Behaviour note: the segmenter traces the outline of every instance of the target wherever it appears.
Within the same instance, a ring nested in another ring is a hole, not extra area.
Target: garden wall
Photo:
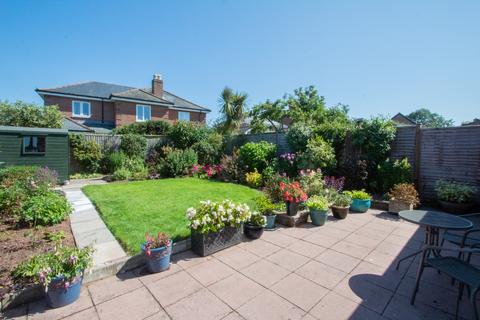
[[[391,159],[400,159],[407,157],[412,167],[415,182],[423,202],[433,202],[435,198],[434,184],[438,179],[451,179],[477,187],[477,192],[475,198],[476,202],[480,205],[480,126],[468,126],[445,128],[421,128],[417,126],[408,126],[404,127],[398,127],[396,137],[392,144]],[[279,153],[290,151],[285,134],[266,133],[234,136],[227,145],[227,150],[231,151],[234,146],[238,147],[249,141],[266,141],[277,144]]]

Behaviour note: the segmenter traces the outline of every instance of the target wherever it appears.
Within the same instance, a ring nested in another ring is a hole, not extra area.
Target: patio
[[[377,210],[371,210],[363,214],[351,214],[344,220],[331,219],[324,227],[313,227],[309,224],[299,228],[280,228],[274,231],[265,231],[261,239],[241,244],[205,258],[198,257],[189,251],[174,256],[170,270],[156,274],[147,274],[143,268],[87,284],[84,289],[81,298],[73,304],[59,309],[47,309],[43,300],[5,312],[8,319],[247,319],[453,319],[457,289],[450,284],[450,279],[426,268],[414,307],[409,304],[419,259],[404,261],[399,271],[395,271],[395,261],[420,247],[424,236],[423,231],[414,225]],[[463,298],[460,315],[467,320],[473,318],[473,311],[467,299]]]

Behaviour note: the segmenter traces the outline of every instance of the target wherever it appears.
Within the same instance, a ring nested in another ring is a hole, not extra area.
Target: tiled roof
[[[51,88],[39,88],[35,90],[40,94],[46,94],[51,93],[72,95],[105,99],[113,99],[118,98],[131,99],[154,103],[160,103],[170,105],[177,108],[182,108],[207,112],[212,110],[203,107],[169,92],[165,91],[162,99],[152,94],[151,88],[143,89],[106,83],[92,81],[76,84],[74,84]]]

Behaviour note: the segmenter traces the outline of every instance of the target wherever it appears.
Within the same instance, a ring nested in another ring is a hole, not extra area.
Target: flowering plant
[[[279,156],[280,162],[280,168],[281,172],[284,172],[288,174],[286,175],[292,176],[296,176],[298,172],[296,161],[297,156],[296,153],[284,153]]]
[[[159,232],[156,237],[151,236],[148,232],[145,235],[146,240],[144,246],[146,255],[150,257],[151,251],[151,249],[153,249],[165,247],[169,247],[171,243],[171,240],[170,240],[168,235],[164,233]]]
[[[345,177],[342,177],[336,178],[333,176],[325,176],[324,179],[324,186],[327,188],[332,188],[339,192],[343,189],[345,181]]]
[[[203,178],[212,178],[217,176],[221,174],[222,170],[222,165],[218,164],[206,164],[202,166],[196,164],[192,166],[191,171],[192,175],[196,177]]]
[[[309,169],[305,170],[300,170],[300,184],[303,189],[307,194],[309,196],[316,195],[320,194],[324,187],[323,182],[321,169],[314,170]]]
[[[262,183],[262,174],[261,174],[256,170],[258,169],[254,169],[254,171],[249,173],[246,173],[245,176],[245,180],[247,183],[249,185],[256,188],[260,187]]]
[[[238,227],[241,223],[251,220],[252,215],[257,213],[252,212],[247,204],[237,204],[228,199],[221,202],[214,202],[209,200],[200,202],[200,205],[196,208],[191,208],[187,209],[186,216],[189,221],[189,226],[194,230],[203,234],[212,232],[216,232],[227,226]]]
[[[89,268],[92,264],[92,258],[93,250],[90,246],[81,249],[74,247],[68,247],[60,246],[55,248],[55,251],[36,255],[21,264],[15,269],[13,274],[16,278],[33,279],[40,283],[48,290],[49,285],[55,278],[55,286],[62,287],[66,289],[80,280],[80,277],[85,269]]]
[[[295,182],[288,183],[280,182],[280,189],[282,192],[284,201],[289,202],[297,202],[295,203],[303,202],[308,198],[307,194],[303,190],[300,185],[301,184],[297,181],[293,181]]]
[[[260,226],[264,227],[266,224],[266,217],[262,214],[259,212],[255,212],[257,211],[253,212],[252,211],[251,217],[247,223],[251,224],[252,225]]]

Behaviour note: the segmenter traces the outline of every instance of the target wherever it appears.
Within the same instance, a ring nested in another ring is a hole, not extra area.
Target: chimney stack
[[[163,98],[163,83],[162,76],[159,74],[155,74],[153,75],[152,86],[152,94],[160,98]]]

